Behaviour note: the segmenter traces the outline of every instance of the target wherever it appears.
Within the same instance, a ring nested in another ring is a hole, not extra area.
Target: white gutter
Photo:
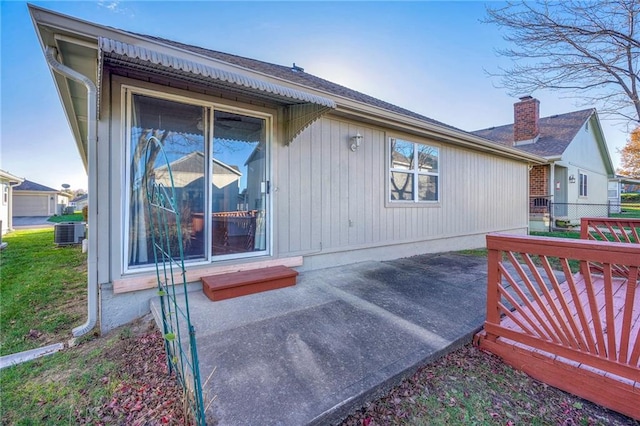
[[[97,114],[97,87],[90,78],[62,64],[56,58],[58,50],[54,47],[48,46],[45,51],[45,57],[52,70],[66,77],[85,85],[87,92],[88,111],[87,116],[87,139],[88,203],[91,207],[88,212],[88,223],[89,227],[88,244],[88,286],[87,290],[88,296],[88,317],[86,323],[73,329],[72,333],[76,337],[84,335],[94,328],[97,322],[98,308],[97,255],[97,192]]]

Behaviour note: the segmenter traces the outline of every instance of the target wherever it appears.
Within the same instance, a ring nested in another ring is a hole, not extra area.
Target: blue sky
[[[495,86],[498,82],[488,77],[485,71],[497,71],[499,65],[508,66],[507,60],[496,55],[495,49],[504,45],[498,28],[478,21],[485,16],[485,4],[481,2],[218,2],[74,1],[44,2],[34,1],[33,4],[89,21],[130,31],[159,36],[204,47],[284,65],[298,64],[308,72],[465,130],[474,130],[512,122],[514,99]],[[0,1],[1,27],[0,108],[0,169],[57,189],[66,182],[74,189],[87,187],[85,173],[27,10],[26,2]],[[533,93],[541,102],[541,117],[586,108],[556,92]],[[605,134],[615,166],[619,164],[617,149],[625,145],[627,136],[625,127],[603,119]]]

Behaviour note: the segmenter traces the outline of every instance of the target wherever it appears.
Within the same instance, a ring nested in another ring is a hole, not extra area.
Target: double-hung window
[[[587,174],[580,172],[579,173],[579,196],[584,197],[588,196],[588,181]]]
[[[416,203],[427,202],[439,202],[439,151],[437,147],[390,137],[389,162],[389,202],[412,202]]]

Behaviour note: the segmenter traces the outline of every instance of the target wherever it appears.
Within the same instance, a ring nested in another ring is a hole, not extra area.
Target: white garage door
[[[14,201],[13,210],[13,216],[49,216],[49,195],[34,195],[16,196],[14,191],[13,203]]]

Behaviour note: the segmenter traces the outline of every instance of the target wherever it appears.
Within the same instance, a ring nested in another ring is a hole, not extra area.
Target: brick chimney
[[[525,96],[520,98],[520,101],[514,104],[514,125],[513,129],[514,135],[514,145],[534,142],[539,135],[539,127],[538,123],[539,119],[539,107],[540,101],[530,96]]]

